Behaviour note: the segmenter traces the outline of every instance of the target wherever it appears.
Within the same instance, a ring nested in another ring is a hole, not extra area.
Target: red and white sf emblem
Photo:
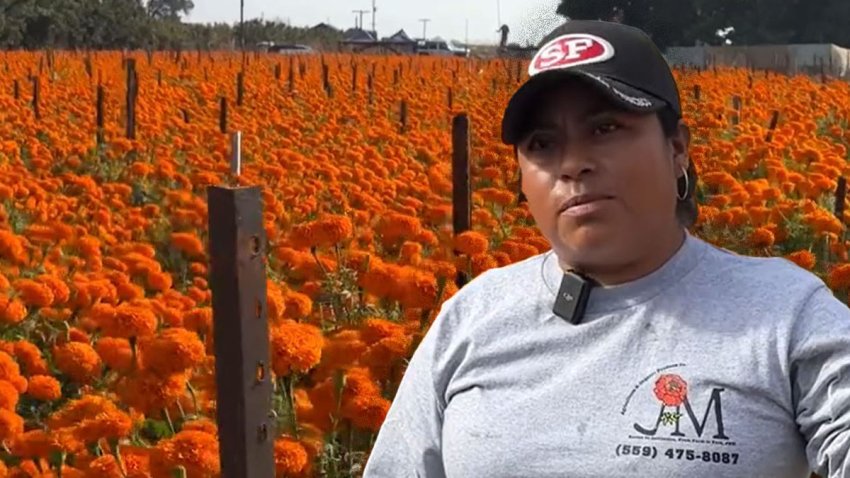
[[[544,45],[533,58],[529,66],[529,75],[531,76],[548,70],[568,68],[584,64],[601,62],[609,59],[614,56],[614,48],[609,42],[598,36],[580,33],[564,35],[556,38]]]

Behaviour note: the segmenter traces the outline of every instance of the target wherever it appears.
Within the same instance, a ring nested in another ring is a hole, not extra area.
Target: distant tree
[[[556,10],[560,15],[573,19],[592,19],[618,21],[641,28],[649,34],[660,47],[679,45],[694,45],[697,41],[709,44],[717,44],[724,41],[715,34],[720,29],[735,27],[731,38],[735,44],[816,43],[830,42],[850,48],[850,31],[838,19],[850,17],[850,3],[846,0],[822,0],[815,2],[803,0],[562,0]]]
[[[193,0],[149,0],[146,8],[149,16],[156,19],[169,19],[173,20],[178,19],[183,15],[188,15],[194,7]]]

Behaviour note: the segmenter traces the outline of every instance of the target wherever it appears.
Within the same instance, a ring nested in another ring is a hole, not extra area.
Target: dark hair
[[[697,181],[697,172],[692,162],[689,162],[687,173],[688,177],[687,183],[684,178],[680,178],[677,185],[678,191],[680,191],[687,187],[687,194],[684,200],[677,200],[676,214],[679,221],[684,227],[689,228],[694,225],[698,217],[698,205],[696,201],[695,193]],[[658,118],[661,124],[662,131],[666,138],[671,138],[679,133],[679,129],[678,125],[681,117],[670,108],[661,109],[657,114]]]

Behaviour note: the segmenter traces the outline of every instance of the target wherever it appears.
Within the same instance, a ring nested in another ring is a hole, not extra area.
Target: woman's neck
[[[661,235],[660,240],[653,240],[653,246],[644,254],[640,255],[634,260],[627,263],[599,265],[600,266],[590,265],[580,268],[581,272],[603,286],[613,286],[634,281],[648,275],[662,267],[682,246],[686,238],[687,232],[684,228],[679,227],[672,232]],[[574,267],[561,260],[560,265],[563,270],[570,270]]]

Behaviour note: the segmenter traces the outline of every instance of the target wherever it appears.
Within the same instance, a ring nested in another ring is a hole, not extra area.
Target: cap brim
[[[601,93],[615,105],[629,111],[651,113],[663,109],[668,103],[639,89],[632,87],[612,78],[598,75],[575,69],[549,71],[533,76],[514,93],[505,110],[502,122],[502,141],[506,144],[517,145],[525,131],[530,110],[536,105],[541,104],[539,97],[554,87],[560,86],[566,78],[578,78]]]

